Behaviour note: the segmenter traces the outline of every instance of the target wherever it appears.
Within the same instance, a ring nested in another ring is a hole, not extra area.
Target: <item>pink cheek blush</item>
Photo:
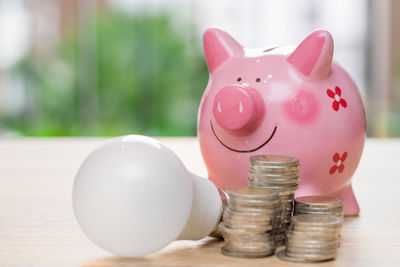
[[[311,123],[315,120],[317,116],[319,111],[319,107],[318,103],[313,94],[305,90],[300,90],[292,97],[287,100],[284,105],[285,114],[286,113],[290,119],[301,124],[307,124]]]

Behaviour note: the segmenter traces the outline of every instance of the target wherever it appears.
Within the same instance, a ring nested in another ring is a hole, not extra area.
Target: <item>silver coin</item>
[[[297,190],[298,186],[297,184],[293,186],[287,187],[280,187],[275,185],[271,186],[263,184],[255,183],[249,181],[249,187],[256,188],[263,188],[271,190],[278,192],[279,196],[294,194],[295,190]]]
[[[306,255],[304,254],[311,255],[332,255],[337,254],[338,247],[337,246],[333,247],[324,247],[316,248],[318,247],[313,248],[301,247],[295,247],[291,246],[286,243],[286,249],[287,253],[299,254],[302,255],[300,254]]]
[[[332,228],[334,229],[324,228],[317,229],[315,228],[293,228],[293,226],[289,226],[288,230],[288,234],[289,233],[295,236],[298,235],[304,235],[312,237],[313,236],[319,236],[326,237],[339,235],[341,231],[341,228]]]
[[[319,212],[327,214],[332,213],[342,214],[344,211],[344,209],[342,208],[334,208],[330,209],[322,208],[309,208],[299,207],[295,205],[294,204],[295,211],[302,212],[307,212],[311,213],[315,212]]]
[[[251,251],[260,250],[269,250],[275,248],[275,244],[274,240],[265,240],[267,241],[261,240],[255,240],[249,239],[245,240],[235,239],[229,239],[225,244],[225,246],[231,250],[253,250]]]
[[[310,263],[317,262],[321,262],[331,260],[335,258],[330,258],[322,260],[311,259],[307,259],[301,258],[291,257],[287,255],[286,256],[286,251],[284,248],[277,253],[277,257],[282,260],[294,262]]]
[[[336,248],[333,250],[328,250],[324,251],[322,250],[306,249],[302,249],[296,250],[289,247],[286,247],[286,251],[287,255],[289,255],[299,257],[304,257],[304,255],[307,255],[307,257],[313,257],[311,256],[318,257],[334,257],[337,253],[337,248]]]
[[[235,211],[229,208],[227,208],[224,212],[223,216],[224,219],[230,217],[237,219],[241,219],[245,221],[268,221],[275,217],[278,213],[279,209],[267,213],[255,212],[241,212]]]
[[[244,224],[261,225],[276,225],[276,217],[274,216],[262,218],[256,218],[258,219],[252,218],[240,217],[232,215],[226,214],[225,212],[224,216],[224,220],[222,221],[226,222],[227,221],[240,223]]]
[[[256,173],[259,172],[267,171],[268,172],[299,172],[300,168],[300,166],[298,165],[285,165],[257,164],[250,164],[248,170]]]
[[[292,224],[290,228],[294,230],[301,231],[308,231],[317,232],[321,231],[326,232],[332,232],[341,231],[342,226],[341,224],[335,225],[305,225],[292,223]],[[300,215],[295,215],[298,216]]]
[[[248,174],[249,178],[265,180],[272,179],[283,179],[281,180],[288,179],[294,179],[299,178],[299,172],[298,170],[284,169],[280,168],[268,169],[263,168],[265,169],[250,169],[248,170]]]
[[[298,171],[300,170],[300,166],[297,164],[274,164],[263,164],[265,163],[260,164],[259,162],[250,162],[249,167],[248,169],[252,171],[261,171],[266,170],[271,171],[278,170],[294,171]]]
[[[230,228],[239,229],[243,229],[249,231],[263,231],[268,232],[266,231],[271,231],[276,228],[275,227],[272,223],[271,225],[266,225],[251,223],[246,223],[246,224],[239,221],[235,221],[225,220],[224,223],[226,227]]]
[[[248,231],[245,229],[233,229],[233,230],[228,228],[228,230],[227,231],[223,231],[224,236],[228,236],[226,237],[231,238],[252,239],[265,239],[269,240],[273,234],[273,232],[272,231],[268,231],[264,232],[256,233]]]
[[[291,191],[289,192],[296,190],[298,186],[299,182],[298,180],[294,180],[274,181],[272,180],[264,181],[256,179],[248,179],[248,184],[254,186],[251,188],[262,188],[266,189],[271,190],[278,193],[282,191]],[[291,193],[294,194],[293,192]]]
[[[229,240],[234,242],[227,242],[226,241],[225,246],[231,250],[242,250],[242,251],[246,250],[250,250],[254,251],[259,250],[267,250],[274,249],[275,247],[275,243],[273,240],[269,240],[264,242],[252,240]]]
[[[239,218],[243,218],[245,221],[247,217],[248,218],[255,219],[260,218],[260,220],[269,220],[274,217],[278,215],[282,214],[280,207],[273,209],[247,209],[244,207],[238,206],[240,207],[233,207],[228,210],[230,211],[225,211],[223,216],[227,216]]]
[[[253,188],[261,188],[269,190],[276,192],[276,190],[284,191],[285,188],[288,191],[297,189],[296,186],[298,186],[298,180],[291,180],[285,181],[289,183],[282,183],[282,181],[279,181],[275,182],[272,180],[262,180],[251,178],[253,179],[248,179],[248,184],[254,186]]]
[[[246,202],[246,203],[242,202],[230,201],[229,205],[230,209],[236,211],[240,212],[257,213],[265,213],[263,214],[274,213],[279,212],[280,208],[281,205],[279,201],[274,202],[269,204],[263,203],[257,203],[255,204],[250,202]]]
[[[255,155],[250,157],[250,164],[251,166],[256,165],[264,165],[262,164],[269,165],[283,165],[287,166],[292,165],[298,166],[299,165],[299,161],[297,158],[288,156],[278,155]]]
[[[278,182],[272,181],[266,181],[252,180],[248,180],[249,185],[252,184],[253,188],[263,188],[277,192],[277,193],[285,191],[289,191],[290,193],[294,194],[294,192],[298,187],[298,181],[287,181],[283,182],[279,181]]]
[[[300,258],[313,261],[323,261],[327,260],[332,259],[336,256],[336,253],[320,254],[314,254],[296,253],[286,250],[286,255],[291,257]]]
[[[335,234],[340,233],[341,229],[340,227],[334,228],[335,227],[328,228],[330,227],[310,227],[296,226],[292,224],[289,225],[288,231],[293,234],[307,234],[312,236],[313,235],[331,235]]]
[[[270,242],[250,241],[229,241],[225,242],[225,247],[231,251],[264,251],[273,250],[277,247],[276,246],[275,242]]]
[[[329,241],[321,242],[315,242],[315,243],[300,241],[302,240],[295,241],[288,237],[287,242],[287,246],[295,247],[310,248],[323,248],[327,247],[330,248],[334,248],[332,247],[338,248],[339,245],[337,244],[340,242],[333,242]]]
[[[245,230],[249,232],[265,232],[270,231],[274,229],[274,225],[255,225],[239,223],[227,221],[224,221],[225,226],[231,228],[236,229],[240,229],[238,228]]]
[[[243,205],[231,205],[229,209],[232,211],[240,213],[249,213],[254,214],[258,213],[258,214],[267,216],[270,215],[274,215],[279,214],[283,211],[282,210],[281,204],[277,204],[279,205],[269,207],[257,206],[253,206],[247,205],[249,206]]]
[[[256,173],[249,171],[248,174],[248,179],[250,180],[264,182],[272,181],[277,182],[285,182],[285,181],[294,183],[299,181],[300,180],[298,172],[294,172],[288,173],[284,172],[276,173],[277,172],[273,173],[264,172]]]
[[[295,215],[307,214],[316,215],[330,215],[338,217],[343,218],[344,214],[343,212],[338,212],[320,211],[306,211],[295,209],[294,212]]]
[[[233,252],[228,250],[224,247],[221,248],[221,253],[224,255],[233,257],[246,258],[260,258],[269,256],[274,254],[275,250],[268,251],[254,252]]]
[[[335,197],[317,196],[302,196],[304,197],[299,197],[295,199],[295,202],[297,206],[313,207],[324,207],[328,208],[339,207],[343,207],[344,205],[344,201],[339,198]]]
[[[225,243],[224,246],[226,249],[232,252],[245,252],[243,253],[252,252],[269,252],[274,251],[276,250],[276,246],[275,244],[272,246],[248,246],[242,245],[238,246],[232,245]]]
[[[325,212],[343,212],[344,208],[345,207],[335,207],[331,208],[327,207],[322,207],[308,206],[310,207],[302,206],[298,206],[295,202],[295,206],[296,210],[303,211],[307,211],[314,212],[312,211]]]
[[[341,219],[345,218],[344,217],[344,214],[337,214],[329,213],[313,212],[304,212],[294,211],[293,214],[295,216],[307,214],[315,215],[319,215],[323,216],[326,215],[330,215],[335,216]]]
[[[225,217],[224,221],[223,221],[226,226],[232,228],[242,228],[239,226],[243,225],[244,228],[247,225],[251,227],[251,226],[268,227],[272,227],[272,228],[276,227],[277,224],[275,220],[267,221],[252,221],[237,219],[235,218]],[[234,227],[230,225],[235,225],[235,227]]]
[[[241,187],[239,188],[235,188],[227,190],[229,197],[245,198],[250,199],[258,199],[262,200],[275,199],[277,198],[276,193],[270,190],[258,188]]]
[[[251,227],[243,228],[245,227],[239,228],[232,228],[227,226],[223,223],[220,223],[220,227],[222,232],[224,236],[227,235],[231,234],[232,235],[249,235],[264,234],[269,231],[272,230],[273,227],[268,226],[264,227]]]
[[[293,238],[300,238],[310,240],[331,240],[333,241],[336,237],[338,240],[338,233],[328,233],[330,232],[325,233],[319,232],[320,233],[315,233],[304,231],[294,232],[296,231],[290,230],[289,230],[287,234],[287,236],[289,236]]]
[[[299,180],[298,172],[289,172],[291,173],[283,172],[278,173],[274,172],[275,173],[263,172],[256,173],[249,170],[248,175],[248,179],[250,180],[264,182],[269,182],[267,181],[276,182],[282,182],[280,183],[288,182],[297,183]]]
[[[238,242],[264,242],[265,244],[274,242],[274,238],[273,234],[261,235],[228,235],[230,234],[226,235],[226,239],[227,241]]]
[[[294,242],[288,238],[287,245],[289,247],[295,249],[315,249],[328,250],[337,249],[338,247],[338,246],[337,242],[329,242],[325,243],[323,242],[319,243],[315,243],[311,244],[311,243]]]
[[[280,199],[279,197],[279,193],[277,192],[275,192],[276,194],[274,198],[267,199],[263,199],[255,198],[254,199],[250,198],[241,198],[234,196],[236,197],[229,197],[228,201],[227,199],[228,207],[230,203],[234,203],[252,205],[258,205],[269,206],[273,205]],[[253,189],[260,189],[255,187],[254,187]]]
[[[272,171],[276,170],[280,171],[284,171],[284,170],[293,172],[295,171],[299,171],[300,169],[300,165],[298,164],[274,164],[255,162],[256,161],[251,162],[251,159],[249,165],[248,169],[252,171],[260,171],[267,170]]]
[[[319,230],[318,231],[308,230],[296,230],[289,227],[288,231],[288,235],[289,234],[295,237],[297,236],[301,236],[314,237],[319,239],[324,238],[326,239],[327,238],[338,236],[340,233],[340,231]]]
[[[293,173],[297,172],[297,174],[300,170],[300,166],[298,165],[271,165],[263,164],[265,165],[255,164],[250,164],[248,170],[248,172],[255,173],[255,174],[260,173]]]
[[[292,217],[292,221],[294,225],[305,225],[316,226],[320,225],[329,226],[338,225],[342,223],[342,219],[339,218],[335,216],[327,215],[321,216],[323,215],[318,215],[302,214],[304,215],[300,215],[294,216]]]
[[[309,212],[303,211],[295,210],[293,211],[295,216],[304,214],[317,215],[330,215],[338,217],[342,219],[343,219],[344,214],[343,213],[339,213],[323,212]]]

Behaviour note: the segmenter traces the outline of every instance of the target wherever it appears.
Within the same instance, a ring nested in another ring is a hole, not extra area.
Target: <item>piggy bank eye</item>
[[[256,82],[260,82],[262,80],[260,78],[256,78]]]
[[[239,82],[243,79],[240,77],[238,77],[237,80]]]

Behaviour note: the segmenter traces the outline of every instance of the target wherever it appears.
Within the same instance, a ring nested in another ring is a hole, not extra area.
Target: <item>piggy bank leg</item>
[[[343,187],[340,191],[335,194],[335,196],[340,198],[343,199],[344,203],[345,203],[344,208],[344,215],[347,216],[351,216],[358,215],[360,211],[360,209],[353,192],[351,183]]]

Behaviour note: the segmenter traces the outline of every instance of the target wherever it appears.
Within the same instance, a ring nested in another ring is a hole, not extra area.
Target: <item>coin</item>
[[[274,254],[275,250],[259,251],[254,252],[250,251],[241,252],[231,251],[228,250],[224,247],[222,247],[221,250],[222,254],[233,257],[246,258],[257,258],[266,257],[271,255]]]
[[[264,164],[269,166],[273,165],[277,166],[278,165],[292,166],[296,166],[300,165],[298,159],[293,157],[281,155],[256,155],[250,157],[250,162],[251,166],[258,165],[264,165]]]
[[[268,226],[262,227],[264,226],[259,227],[253,226],[255,227],[242,227],[240,224],[240,228],[231,228],[224,224],[225,222],[224,223],[220,223],[220,227],[224,236],[228,234],[235,235],[240,235],[259,234],[263,234],[271,230],[269,229],[273,227]]]
[[[303,259],[311,261],[325,261],[331,259],[333,259],[336,255],[336,253],[326,254],[318,254],[310,253],[311,254],[300,253],[288,252],[286,248],[286,255],[290,257],[302,258]]]
[[[280,210],[280,203],[279,199],[266,202],[267,201],[251,201],[249,200],[247,201],[231,199],[229,202],[229,205],[231,210],[240,211],[257,212],[264,213],[271,213],[271,212],[275,213],[277,211],[275,210]]]
[[[343,220],[335,216],[331,216],[327,215],[326,216],[316,215],[308,215],[305,214],[303,215],[294,216],[292,219],[293,224],[295,225],[316,226],[320,225],[329,226],[337,225],[341,224],[342,221]]]
[[[230,197],[231,196],[242,198],[261,199],[275,199],[276,197],[276,193],[272,191],[264,189],[256,188],[241,187],[239,188],[234,188],[227,191]]]
[[[257,211],[256,209],[252,209],[248,211],[237,211],[230,209],[232,208],[227,208],[224,213],[223,216],[224,216],[224,220],[226,220],[226,218],[233,218],[233,219],[246,221],[253,222],[263,222],[265,223],[274,219],[280,210],[279,208],[268,210],[270,211],[255,212]]]
[[[299,197],[295,199],[295,201],[298,206],[313,207],[326,207],[326,208],[343,207],[344,205],[344,201],[336,197],[316,196],[302,196],[304,197]]]

